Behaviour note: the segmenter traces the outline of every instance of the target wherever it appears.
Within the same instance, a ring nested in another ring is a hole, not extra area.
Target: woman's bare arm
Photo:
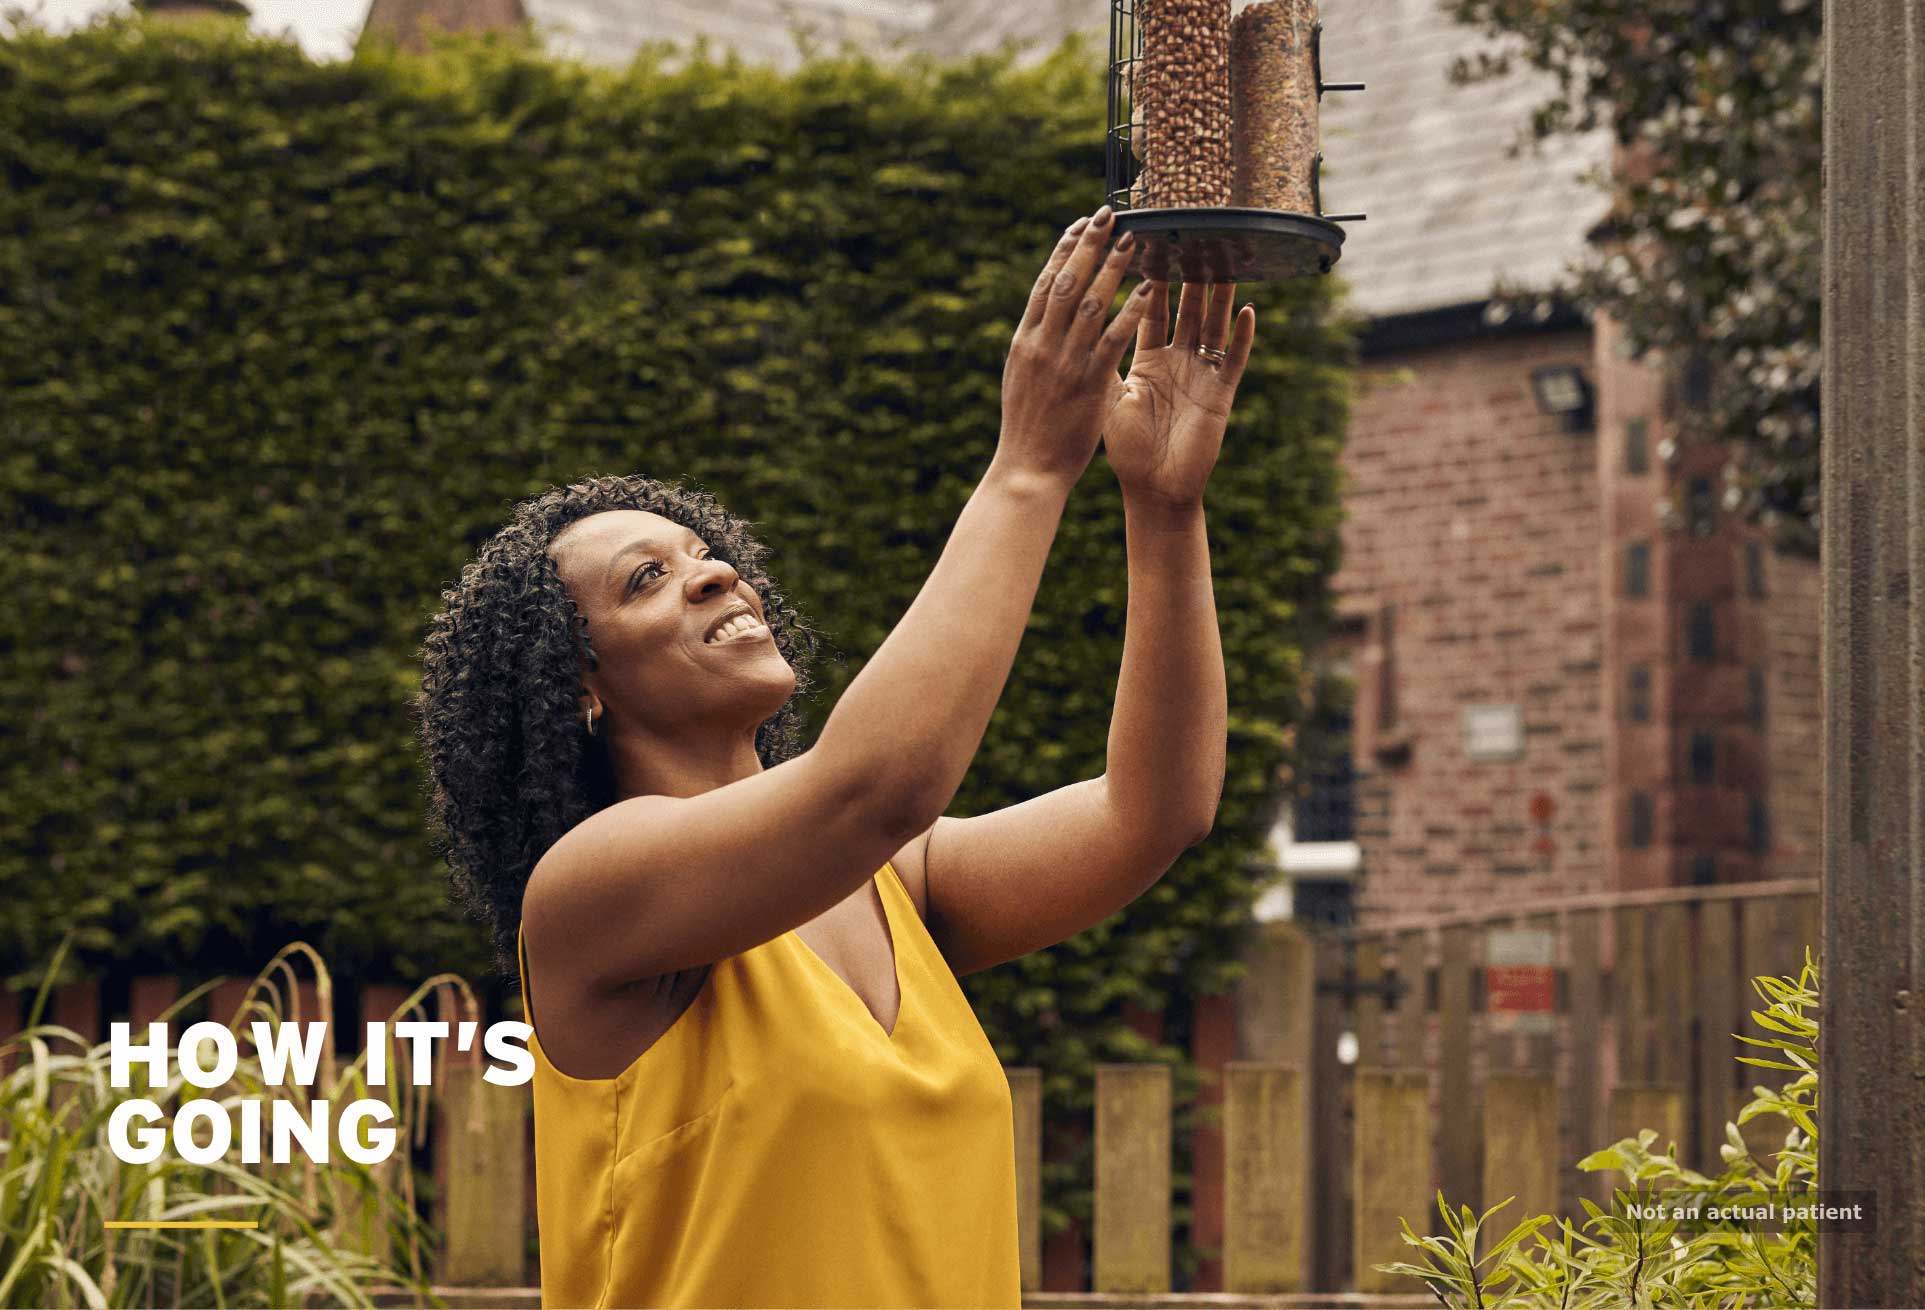
[[[1052,945],[1109,917],[1153,885],[1186,847],[1200,841],[1211,828],[1224,782],[1227,744],[1226,684],[1210,567],[1202,497],[1254,339],[1253,310],[1232,323],[1233,285],[1184,287],[1173,339],[1162,307],[1153,305],[1142,324],[1128,392],[1107,423],[1104,442],[1122,488],[1126,519],[1129,593],[1123,657],[1108,741],[1106,773],[986,815],[937,820],[923,841],[906,845],[898,869],[922,905],[931,934],[955,973],[964,974]],[[1195,353],[1199,338],[1227,351],[1222,365],[1211,366]]]
[[[1005,369],[1003,427],[995,457],[915,601],[837,704],[815,746],[794,760],[695,797],[641,796],[618,802],[581,823],[542,857],[523,899],[526,930],[570,983],[601,989],[704,964],[741,952],[810,920],[850,894],[911,836],[927,828],[950,802],[977,748],[1010,670],[1070,487],[1089,462],[1120,359],[1148,297],[1138,296],[1102,330],[1127,260],[1102,257],[1103,232],[1067,233],[1037,283]]]

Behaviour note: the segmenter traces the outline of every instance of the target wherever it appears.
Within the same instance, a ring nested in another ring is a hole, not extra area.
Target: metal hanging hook
[[[1321,56],[1321,38],[1323,26],[1320,20],[1313,24],[1311,36],[1311,57],[1313,77],[1317,88],[1319,102],[1325,91],[1346,91],[1367,89],[1364,83],[1325,83],[1322,79]],[[1336,215],[1321,213],[1320,168],[1323,161],[1323,154],[1319,151],[1312,163],[1312,178],[1313,212],[1319,217],[1331,222],[1365,221],[1364,213]],[[1328,264],[1324,263],[1324,271],[1328,272]]]
[[[1317,87],[1319,101],[1325,91],[1359,91],[1367,89],[1366,84],[1361,82],[1335,83],[1327,83],[1323,81],[1321,62],[1321,39],[1323,25],[1320,20],[1312,25],[1311,55],[1313,78]]]

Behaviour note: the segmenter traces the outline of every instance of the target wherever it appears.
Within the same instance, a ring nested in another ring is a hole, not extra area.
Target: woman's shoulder
[[[933,827],[912,839],[890,858],[888,863],[903,885],[922,920],[928,923],[926,854],[930,835],[934,831]]]
[[[550,986],[545,1002],[532,996],[540,987],[531,987],[531,1007],[541,1016],[528,1016],[547,1057],[557,1071],[575,1081],[613,1081],[632,1068],[688,1012],[716,967],[707,964],[680,971],[639,979],[605,994],[589,995]]]

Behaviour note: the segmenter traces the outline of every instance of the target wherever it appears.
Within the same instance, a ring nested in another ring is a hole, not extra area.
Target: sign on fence
[[[1501,1028],[1525,1033],[1549,1033],[1554,1030],[1556,941],[1554,931],[1537,928],[1492,928],[1487,931],[1485,961],[1485,1007],[1488,1014],[1505,1017],[1497,1021]]]

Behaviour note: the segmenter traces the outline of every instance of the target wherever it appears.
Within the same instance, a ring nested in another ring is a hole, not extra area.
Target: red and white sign
[[[1525,1013],[1548,1012],[1555,1010],[1555,973],[1553,965],[1489,965],[1486,969],[1486,1008],[1490,1013]]]
[[[1548,929],[1493,928],[1487,933],[1485,955],[1485,1011],[1499,1017],[1500,1026],[1527,1032],[1551,1032],[1556,1008],[1556,943],[1554,933]]]

